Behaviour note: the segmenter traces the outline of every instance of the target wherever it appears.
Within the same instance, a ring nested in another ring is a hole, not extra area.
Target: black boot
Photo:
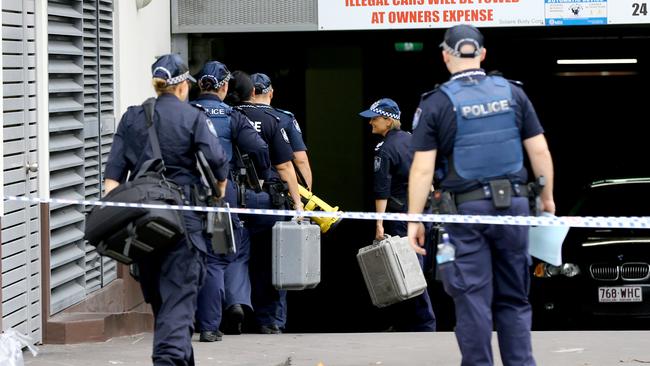
[[[241,334],[242,330],[242,325],[244,318],[244,310],[240,304],[235,304],[226,309],[223,318],[221,328],[224,334],[233,335],[237,335]]]
[[[276,325],[274,324],[270,324],[272,325],[264,325],[260,326],[259,331],[259,333],[264,334],[281,334],[282,332],[280,328]]]
[[[222,341],[223,333],[217,330],[218,331],[201,331],[200,334],[199,341],[202,342],[209,342]]]

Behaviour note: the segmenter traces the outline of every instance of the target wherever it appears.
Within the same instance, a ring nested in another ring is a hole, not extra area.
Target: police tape
[[[220,212],[240,214],[281,216],[304,217],[323,217],[345,219],[370,220],[403,221],[430,222],[453,224],[481,224],[527,226],[557,226],[591,228],[619,228],[650,229],[650,216],[638,217],[620,217],[566,216],[562,217],[548,216],[505,216],[471,215],[423,214],[387,213],[340,211],[331,212],[321,211],[302,211],[269,209],[214,207],[182,205],[169,205],[134,203],[82,200],[17,196],[4,196],[3,201],[14,201],[30,203],[48,203],[70,205],[160,209],[202,212]]]

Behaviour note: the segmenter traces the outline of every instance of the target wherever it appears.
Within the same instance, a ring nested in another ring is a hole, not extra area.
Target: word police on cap
[[[510,110],[510,105],[509,100],[506,99],[502,100],[496,101],[479,104],[462,106],[461,111],[463,117],[468,118],[477,118],[484,117],[497,114],[504,113]]]

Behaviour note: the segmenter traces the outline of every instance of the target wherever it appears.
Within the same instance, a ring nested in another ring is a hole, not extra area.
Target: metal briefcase
[[[376,241],[371,245],[360,249],[357,255],[357,259],[359,264],[373,304],[378,307],[383,307],[420,295],[426,290],[427,284],[415,252],[408,243],[408,238],[388,237],[381,241]]]
[[[311,224],[307,221],[277,221],[273,227],[272,232],[272,283],[277,289],[290,290],[300,290],[315,287],[320,281],[321,276],[320,265],[320,229],[318,225]]]

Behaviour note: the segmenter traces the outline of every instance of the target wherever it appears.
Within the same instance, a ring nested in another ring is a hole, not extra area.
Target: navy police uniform
[[[273,107],[261,104],[244,103],[234,108],[243,113],[251,122],[255,129],[269,146],[270,157],[272,165],[278,165],[292,160],[293,156],[293,152],[288,135],[286,130],[279,125],[281,121],[279,117],[275,116]],[[276,171],[270,178],[276,180],[280,178]]]
[[[388,200],[386,212],[407,213],[407,201],[409,170],[413,159],[413,153],[410,148],[411,134],[400,129],[390,129],[385,135],[384,139],[375,147],[373,166],[374,173],[373,186],[374,197],[378,200]],[[393,327],[398,331],[436,331],[436,322],[428,292],[426,291],[420,295],[389,307],[394,322]],[[397,105],[392,99],[384,98],[376,102],[367,110],[359,114],[364,117],[369,118],[380,116],[393,118],[399,120],[401,114]],[[386,235],[405,237],[407,233],[407,222],[387,220],[383,222]],[[423,265],[423,256],[417,255],[421,266]]]
[[[303,138],[301,129],[293,113],[277,108],[273,107],[272,112],[279,120],[279,127],[284,130],[287,135],[290,142],[291,147],[294,152],[301,151],[306,151],[308,150]]]
[[[279,127],[285,131],[287,135],[293,151],[295,152],[308,150],[303,138],[301,129],[293,113],[274,107],[268,110],[269,112],[279,119]],[[251,76],[257,94],[267,94],[273,90],[270,78],[266,74],[260,73],[256,73]]]
[[[413,145],[416,151],[437,150],[437,158],[446,160],[447,170],[441,184],[442,189],[456,194],[457,213],[467,215],[529,215],[528,199],[517,195],[518,187],[527,181],[527,173],[523,165],[522,140],[541,134],[543,130],[530,101],[521,88],[500,77],[488,76],[480,69],[469,69],[451,76],[451,80],[432,92],[424,94],[415,115]],[[455,260],[439,266],[445,290],[454,299],[457,317],[456,334],[463,357],[462,365],[493,365],[491,336],[494,323],[497,332],[503,365],[534,365],[530,335],[531,319],[531,307],[528,300],[530,258],[528,254],[528,227],[522,226],[468,224],[450,224],[445,227],[456,250]],[[509,207],[497,209],[490,198],[489,182],[496,179],[508,179],[513,186],[514,193]],[[482,45],[482,37],[475,27],[458,26],[448,29],[443,46],[458,54],[463,41],[455,42],[446,38],[454,38],[455,31],[467,31],[457,37],[475,43],[478,50]],[[459,199],[475,192],[484,192],[485,196],[466,200]]]
[[[252,300],[257,323],[265,333],[267,328],[275,332],[285,327],[287,310],[286,290],[276,290],[271,282],[271,241],[272,237],[271,230],[276,221],[284,220],[284,217],[261,215],[255,215],[245,219],[251,234],[251,255],[250,270],[252,289]],[[293,157],[293,153],[287,133],[279,124],[279,118],[274,116],[272,107],[260,104],[244,103],[235,107],[249,118],[260,135],[269,146],[271,165],[276,165],[291,161]],[[270,196],[265,192],[258,194],[248,190],[246,194],[247,207],[256,208],[281,208],[273,206]],[[279,175],[275,169],[266,186],[270,183],[281,182]]]
[[[206,281],[199,294],[196,316],[197,325],[202,332],[217,332],[222,321],[223,308],[232,310],[232,317],[240,317],[237,319],[231,319],[223,330],[228,333],[239,333],[242,313],[235,313],[233,305],[244,305],[252,309],[250,281],[248,267],[250,252],[250,240],[248,232],[244,227],[237,214],[231,214],[235,237],[236,253],[228,255],[214,253],[208,248]],[[202,71],[199,84],[203,92],[192,104],[204,109],[212,123],[211,130],[218,138],[233,169],[240,165],[233,151],[237,147],[242,154],[249,154],[263,179],[268,173],[270,166],[268,147],[246,117],[223,102],[214,92],[230,80],[230,73],[224,65],[217,61],[207,62]],[[233,208],[239,207],[237,188],[234,177],[230,176],[224,200]]]
[[[193,321],[197,300],[197,296],[205,274],[204,258],[209,241],[204,230],[203,216],[196,212],[182,211],[187,234],[170,252],[138,264],[141,286],[146,301],[152,305],[155,321],[152,359],[155,365],[194,365],[191,337],[193,331]],[[159,138],[161,151],[166,168],[166,177],[183,187],[185,197],[189,199],[192,185],[199,184],[201,178],[194,153],[200,150],[204,153],[217,179],[225,180],[228,173],[228,168],[226,156],[218,140],[209,130],[210,121],[202,110],[195,108],[180,100],[174,94],[162,94],[156,99],[154,121]],[[138,171],[142,163],[152,158],[153,153],[149,143],[146,117],[142,106],[129,107],[123,116],[115,134],[104,177],[123,183],[129,174]],[[179,55],[164,55],[152,65],[153,77],[167,80],[167,85],[177,85],[191,78]]]
[[[303,138],[301,129],[293,113],[274,107],[268,108],[268,106],[261,104],[256,104],[264,109],[262,110],[276,118],[280,132],[283,137],[286,133],[293,152],[306,151],[308,150]],[[267,94],[273,91],[271,80],[266,74],[260,73],[251,74],[251,80],[254,84],[256,95]],[[286,323],[286,299],[280,303],[280,310],[283,312],[277,317],[280,328],[284,328]],[[299,174],[300,172],[297,166],[294,166],[298,175],[298,180],[299,184],[307,185],[303,176]]]

